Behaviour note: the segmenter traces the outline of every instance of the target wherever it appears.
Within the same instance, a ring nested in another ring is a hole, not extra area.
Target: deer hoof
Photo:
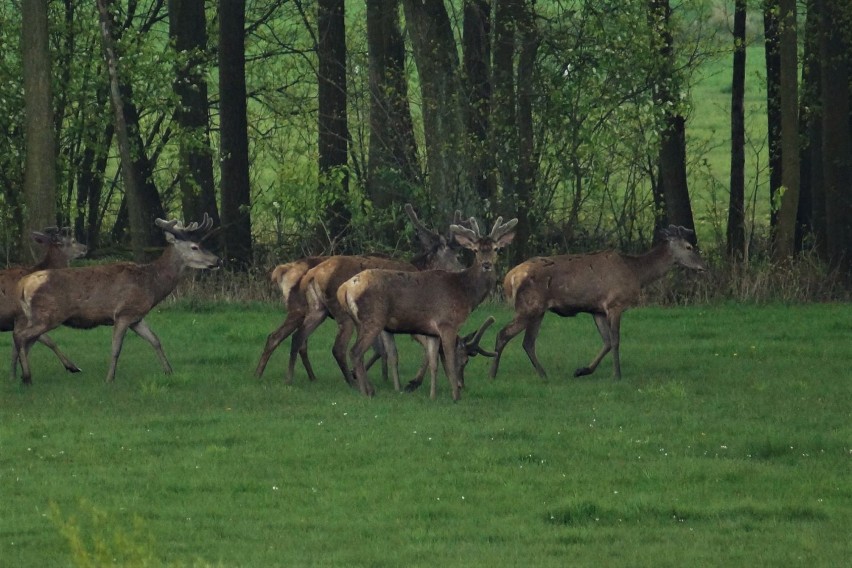
[[[405,386],[404,391],[407,393],[411,393],[415,391],[422,385],[422,381],[414,381],[412,380]]]
[[[588,367],[584,367],[582,368],[578,368],[574,373],[574,377],[578,377],[592,374],[593,370]]]
[[[66,367],[66,370],[71,373],[80,373],[82,370],[76,366],[72,366],[70,367]]]

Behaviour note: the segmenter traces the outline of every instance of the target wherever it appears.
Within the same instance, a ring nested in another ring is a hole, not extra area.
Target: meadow
[[[517,339],[506,350],[497,380],[487,379],[488,359],[472,359],[462,400],[453,404],[443,373],[437,401],[430,401],[427,388],[400,395],[372,372],[378,395],[368,400],[344,384],[329,352],[334,326],[326,322],[312,341],[312,358],[320,380],[310,384],[300,367],[293,385],[282,383],[286,346],[277,351],[262,381],[252,375],[266,336],[283,318],[280,306],[262,303],[222,304],[182,301],[165,305],[148,316],[176,370],[165,377],[148,344],[128,335],[115,384],[104,384],[109,352],[109,327],[85,332],[61,329],[51,334],[85,372],[69,376],[44,346],[33,347],[34,385],[0,382],[0,565],[7,566],[485,566],[841,566],[849,560],[852,519],[850,383],[852,308],[844,304],[648,307],[628,311],[622,326],[623,381],[612,381],[609,359],[590,377],[572,379],[572,370],[587,363],[600,346],[591,317],[546,318],[539,340],[539,355],[551,378],[538,380]],[[496,330],[512,316],[505,307],[489,303],[472,315],[467,330],[492,313],[498,320],[483,343],[492,346]],[[412,376],[421,358],[417,346],[400,336],[402,374]],[[0,351],[9,352],[10,334],[2,334]]]

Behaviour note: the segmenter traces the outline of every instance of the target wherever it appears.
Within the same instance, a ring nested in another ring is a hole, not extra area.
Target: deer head
[[[203,234],[208,232],[213,225],[213,221],[206,212],[201,222],[192,222],[185,226],[176,220],[167,221],[159,218],[155,220],[155,225],[164,231],[167,241],[174,249],[183,261],[185,265],[191,268],[203,269],[208,268],[212,269],[219,268],[222,263],[221,259],[201,246]]]
[[[668,249],[672,255],[674,263],[687,268],[699,271],[705,271],[707,266],[694,245],[695,239],[695,232],[682,226],[669,225],[669,227],[660,230],[659,235],[667,244]]]
[[[498,217],[489,235],[482,235],[475,218],[471,216],[469,220],[470,228],[457,224],[450,225],[450,230],[457,242],[462,246],[472,251],[476,256],[476,261],[483,272],[492,272],[499,251],[512,242],[515,234],[513,230],[518,221],[516,217],[504,224],[501,217]]]
[[[59,228],[54,226],[46,228],[41,231],[33,231],[31,235],[34,241],[46,247],[48,251],[48,256],[57,252],[60,258],[56,259],[58,263],[56,267],[61,266],[65,262],[84,256],[87,252],[87,246],[76,241],[72,231],[69,227]]]

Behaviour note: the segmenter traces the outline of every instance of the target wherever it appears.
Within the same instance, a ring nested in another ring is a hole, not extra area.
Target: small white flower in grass
[[[274,485],[272,487],[273,492],[274,491],[278,491],[279,489],[279,487]]]

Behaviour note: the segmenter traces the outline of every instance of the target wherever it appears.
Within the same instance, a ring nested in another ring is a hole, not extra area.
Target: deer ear
[[[497,248],[502,248],[510,244],[513,240],[516,232],[512,231],[500,237],[496,242],[494,246]]]
[[[466,248],[473,250],[476,248],[478,241],[478,234],[472,230],[459,225],[450,225],[450,232],[457,243]]]
[[[173,234],[168,232],[164,233],[167,243],[171,244],[175,243],[177,240]]]
[[[37,231],[32,231],[31,235],[34,241],[40,244],[47,244],[51,242],[51,238],[47,235],[41,232]]]

